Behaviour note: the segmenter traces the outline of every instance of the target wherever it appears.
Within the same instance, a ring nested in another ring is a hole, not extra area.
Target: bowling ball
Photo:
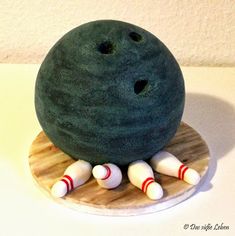
[[[181,121],[184,105],[185,94],[183,77],[177,61],[167,48],[157,37],[145,30],[132,24],[111,20],[101,20],[84,24],[72,30],[63,36],[51,49],[44,60],[37,75],[35,91],[35,106],[38,119],[45,133],[52,142],[63,151],[75,159],[82,159],[94,164],[109,162],[121,165],[125,165],[136,160],[146,160],[165,146],[174,135]]]

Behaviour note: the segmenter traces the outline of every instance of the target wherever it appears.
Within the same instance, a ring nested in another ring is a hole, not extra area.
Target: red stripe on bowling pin
[[[70,176],[66,175],[64,175],[62,179],[60,181],[64,182],[66,184],[67,192],[67,193],[72,190],[74,189],[73,180]]]
[[[184,177],[185,173],[188,169],[188,167],[183,164],[182,164],[179,169],[178,172],[178,178],[182,180],[184,180]]]
[[[103,179],[102,177],[102,180],[105,180],[109,178],[111,174],[111,168],[110,170],[109,166],[105,165],[102,165],[106,168],[107,172],[106,175]]]
[[[64,175],[63,178],[64,180],[64,178],[68,179],[70,183],[70,188],[71,186],[70,191],[74,189],[73,179],[68,175]]]
[[[184,176],[185,172],[189,169],[188,168],[187,166],[183,171],[182,174],[181,178],[183,179],[181,180],[184,180]]]
[[[147,177],[149,178],[146,178],[142,184],[142,186],[141,190],[145,193],[146,192],[149,185],[154,182],[154,179],[151,177]]]

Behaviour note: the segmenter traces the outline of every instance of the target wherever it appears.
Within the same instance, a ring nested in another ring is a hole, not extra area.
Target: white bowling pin
[[[64,176],[57,182],[52,186],[51,193],[54,197],[62,197],[66,195],[66,194],[79,186],[83,184],[89,179],[91,175],[92,167],[90,163],[82,160],[79,160],[68,166],[64,173]]]
[[[102,187],[107,189],[111,189],[115,188],[120,185],[120,184],[122,180],[122,173],[119,167],[115,165],[110,163],[106,163],[106,164],[101,165],[97,165],[93,168],[92,172],[95,179],[96,178],[98,184]]]
[[[162,188],[154,179],[154,175],[152,169],[145,161],[140,160],[134,162],[129,165],[128,170],[128,177],[131,183],[135,186],[142,190],[150,199],[155,200],[159,199],[163,196],[163,192]]]
[[[153,169],[158,172],[167,175],[176,177],[192,185],[197,185],[200,180],[200,176],[198,172],[193,169],[189,168],[186,166],[181,162],[173,155],[168,152],[165,151],[161,151],[157,153],[151,158],[150,163]]]

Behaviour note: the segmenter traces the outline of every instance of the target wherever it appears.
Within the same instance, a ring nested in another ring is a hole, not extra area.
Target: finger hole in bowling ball
[[[183,159],[182,162],[184,163],[188,161],[188,159]]]
[[[148,80],[138,80],[137,82],[136,80],[134,87],[134,91],[137,95],[141,93],[142,93],[147,90],[148,84]]]
[[[98,50],[103,54],[112,54],[114,50],[114,46],[111,42],[107,41],[106,41],[102,43],[98,46]]]
[[[135,32],[130,32],[132,33],[129,33],[130,38],[134,41],[136,42],[140,42],[142,40],[142,36],[139,34]]]

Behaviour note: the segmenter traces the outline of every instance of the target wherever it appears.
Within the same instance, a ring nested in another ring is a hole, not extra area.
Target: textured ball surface
[[[101,164],[109,162],[121,165],[125,165],[136,160],[146,160],[165,146],[174,135],[181,121],[184,105],[185,94],[183,77],[177,62],[165,45],[156,37],[143,29],[128,23],[109,20],[89,22],[74,29],[60,39],[52,48],[41,65],[37,78],[35,90],[35,106],[38,119],[44,131],[48,137],[55,145],[75,159],[82,159],[94,164]]]

